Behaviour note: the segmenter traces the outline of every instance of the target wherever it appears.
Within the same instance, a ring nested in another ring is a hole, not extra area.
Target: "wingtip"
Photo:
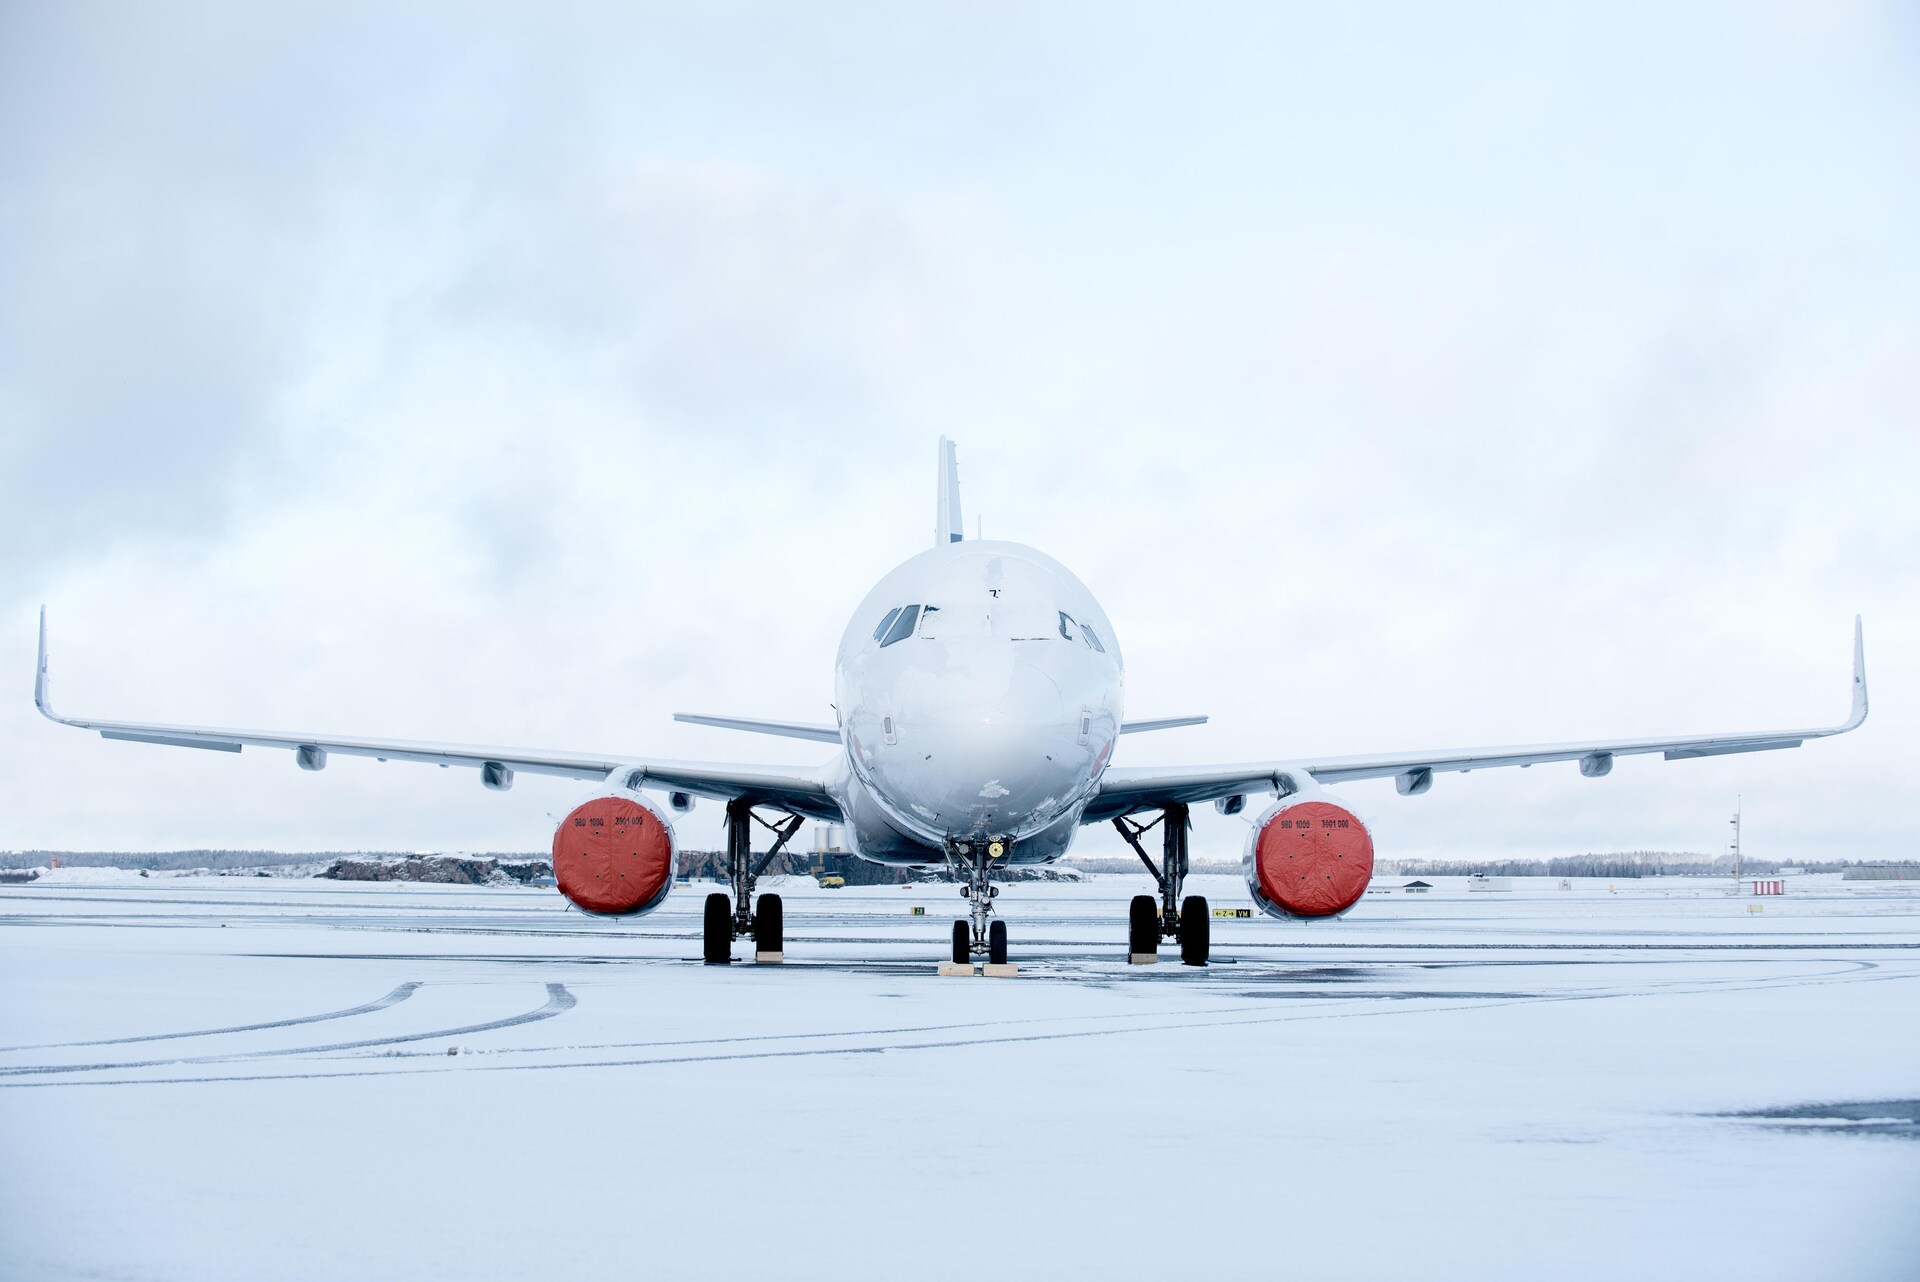
[[[1868,713],[1868,689],[1864,657],[1863,623],[1860,615],[1856,615],[1855,625],[1851,708],[1847,728],[1852,729],[1864,722]]]
[[[39,614],[38,645],[34,698],[36,707],[43,715],[55,720],[59,719],[52,710],[48,698],[48,659],[46,605],[41,604]]]

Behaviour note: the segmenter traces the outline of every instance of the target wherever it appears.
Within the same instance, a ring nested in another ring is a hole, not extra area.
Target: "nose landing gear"
[[[1008,959],[1007,927],[1004,921],[990,920],[994,901],[999,892],[990,880],[992,870],[1005,864],[1008,844],[998,840],[986,842],[957,842],[948,844],[946,855],[950,871],[961,884],[961,895],[970,902],[970,919],[958,919],[953,923],[951,960],[956,964],[968,965],[977,957],[984,957],[989,965],[1005,965]]]
[[[804,819],[793,813],[774,823],[760,818],[748,800],[738,799],[729,802],[726,809],[728,878],[733,893],[713,892],[706,899],[703,923],[703,961],[708,964],[729,964],[733,940],[750,936],[754,939],[756,961],[777,962],[783,960],[783,905],[779,894],[761,894],[755,911],[754,892],[758,877],[798,830]],[[777,835],[773,846],[756,860],[751,850],[752,824],[757,823]]]
[[[1131,902],[1129,917],[1129,960],[1138,963],[1155,962],[1161,938],[1177,939],[1183,965],[1206,966],[1210,955],[1210,908],[1204,896],[1181,896],[1189,864],[1189,808],[1184,804],[1167,804],[1153,823],[1139,824],[1124,816],[1114,818],[1114,826],[1142,861],[1160,889],[1159,904],[1149,895],[1136,896]],[[1162,862],[1157,868],[1138,839],[1158,824],[1164,833]]]

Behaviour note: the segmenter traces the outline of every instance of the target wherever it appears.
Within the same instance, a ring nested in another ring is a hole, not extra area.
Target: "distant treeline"
[[[83,852],[30,850],[15,852],[0,852],[0,868],[27,868],[49,866],[56,858],[64,867],[108,867],[136,870],[225,869],[275,867],[308,863],[325,864],[344,858],[377,860],[403,858],[423,852],[365,851],[288,852],[260,850],[185,850],[158,852]],[[512,861],[546,858],[546,852],[458,852],[464,856]]]
[[[318,876],[342,864],[370,869],[376,866],[451,860],[477,865],[491,862],[503,867],[542,864],[550,876],[549,852],[465,852],[365,851],[283,852],[259,850],[186,850],[159,852],[82,852],[33,850],[0,853],[0,870],[50,866],[56,858],[63,867],[108,867],[131,870],[170,871],[205,869],[216,872],[312,864]],[[847,854],[794,852],[778,856],[763,870],[767,876],[839,874],[852,886],[949,880],[945,868],[917,869],[877,865]],[[681,850],[676,853],[676,872],[697,879],[725,878],[725,855],[721,851]],[[1058,880],[1062,875],[1050,869],[1016,868],[1007,870],[1002,881]],[[1128,864],[1127,871],[1139,871],[1137,862]]]
[[[547,858],[547,852],[482,852],[195,850],[140,852],[26,850],[0,853],[0,869],[43,867],[58,859],[66,867],[109,867],[154,871],[204,868],[215,871],[308,864],[328,865],[336,860],[396,860],[433,852],[516,863]],[[1665,875],[1733,875],[1733,859],[1729,854],[1713,858],[1690,852],[1637,851],[1543,859],[1466,860],[1392,859],[1377,862],[1376,873],[1391,876],[1473,875],[1631,878]],[[819,856],[785,855],[770,872],[807,873],[825,870],[846,873],[851,880],[940,880],[945,870],[882,869],[846,855]],[[1137,859],[1125,856],[1090,856],[1061,860],[1062,866],[1089,873],[1144,873]],[[1886,860],[1829,860],[1825,861],[1789,861],[1784,864],[1814,872],[1832,872],[1881,864]],[[720,861],[718,852],[682,851],[681,870],[699,875]],[[1238,873],[1239,861],[1192,861],[1192,873]],[[1743,858],[1741,872],[1762,875],[1777,873],[1783,861]]]
[[[1387,860],[1379,862],[1376,872],[1386,875],[1453,875],[1584,877],[1627,879],[1665,875],[1732,876],[1735,864],[1731,854],[1712,858],[1688,852],[1636,851],[1530,860],[1524,859],[1466,861],[1440,860]],[[1743,874],[1767,875],[1776,873],[1784,866],[1819,872],[1841,871],[1868,861],[1781,861],[1744,857],[1739,864]]]

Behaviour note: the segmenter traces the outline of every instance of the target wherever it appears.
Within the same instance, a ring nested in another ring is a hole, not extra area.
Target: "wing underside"
[[[1615,757],[1656,753],[1673,760],[1790,748],[1809,740],[1849,732],[1866,720],[1868,701],[1861,623],[1855,618],[1851,707],[1844,723],[1811,729],[1546,744],[1201,766],[1109,768],[1084,816],[1087,822],[1100,822],[1135,811],[1173,803],[1190,804],[1250,793],[1299,791],[1309,781],[1318,785],[1391,777],[1404,795],[1423,792],[1430,788],[1435,774],[1559,762],[1578,762],[1582,774],[1593,778],[1610,772]]]
[[[794,738],[829,743],[840,743],[840,732],[837,727],[818,724],[697,714],[675,713],[673,719],[679,722],[778,737]],[[1128,734],[1201,725],[1209,721],[1205,715],[1124,721],[1120,726],[1119,733]]]
[[[489,788],[507,788],[516,772],[586,780],[617,778],[625,787],[646,787],[717,799],[746,799],[817,818],[838,820],[841,813],[826,791],[824,768],[667,761],[605,753],[542,750],[390,739],[71,718],[57,714],[50,705],[45,610],[41,614],[35,701],[40,711],[52,721],[96,732],[107,739],[230,752],[250,747],[290,750],[304,769],[318,770],[332,754],[476,769]]]

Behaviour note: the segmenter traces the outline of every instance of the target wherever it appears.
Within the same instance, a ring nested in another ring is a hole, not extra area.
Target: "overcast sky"
[[[1418,799],[1376,782],[1345,788],[1390,857],[1722,849],[1737,793],[1756,856],[1913,857],[1920,796],[1920,10],[1822,1],[1803,5],[1389,6],[378,6],[0,5],[0,673],[0,848],[542,849],[582,786],[524,776],[503,796],[467,772],[339,759],[315,776],[281,753],[215,754],[109,742],[39,720],[29,701],[36,605],[51,606],[55,700],[70,714],[750,761],[818,761],[821,747],[673,724],[674,710],[826,721],[837,637],[872,580],[931,540],[936,436],[958,439],[967,519],[1065,560],[1106,604],[1126,654],[1130,715],[1211,714],[1211,726],[1126,739],[1120,763],[1192,762],[1826,724],[1845,715],[1851,617],[1864,614],[1875,714],[1861,733],[1797,750],[1705,761],[1624,760],[1602,781],[1563,766],[1446,776]],[[1200,853],[1237,854],[1246,826],[1205,813]],[[717,843],[718,806],[682,822],[683,843]]]

